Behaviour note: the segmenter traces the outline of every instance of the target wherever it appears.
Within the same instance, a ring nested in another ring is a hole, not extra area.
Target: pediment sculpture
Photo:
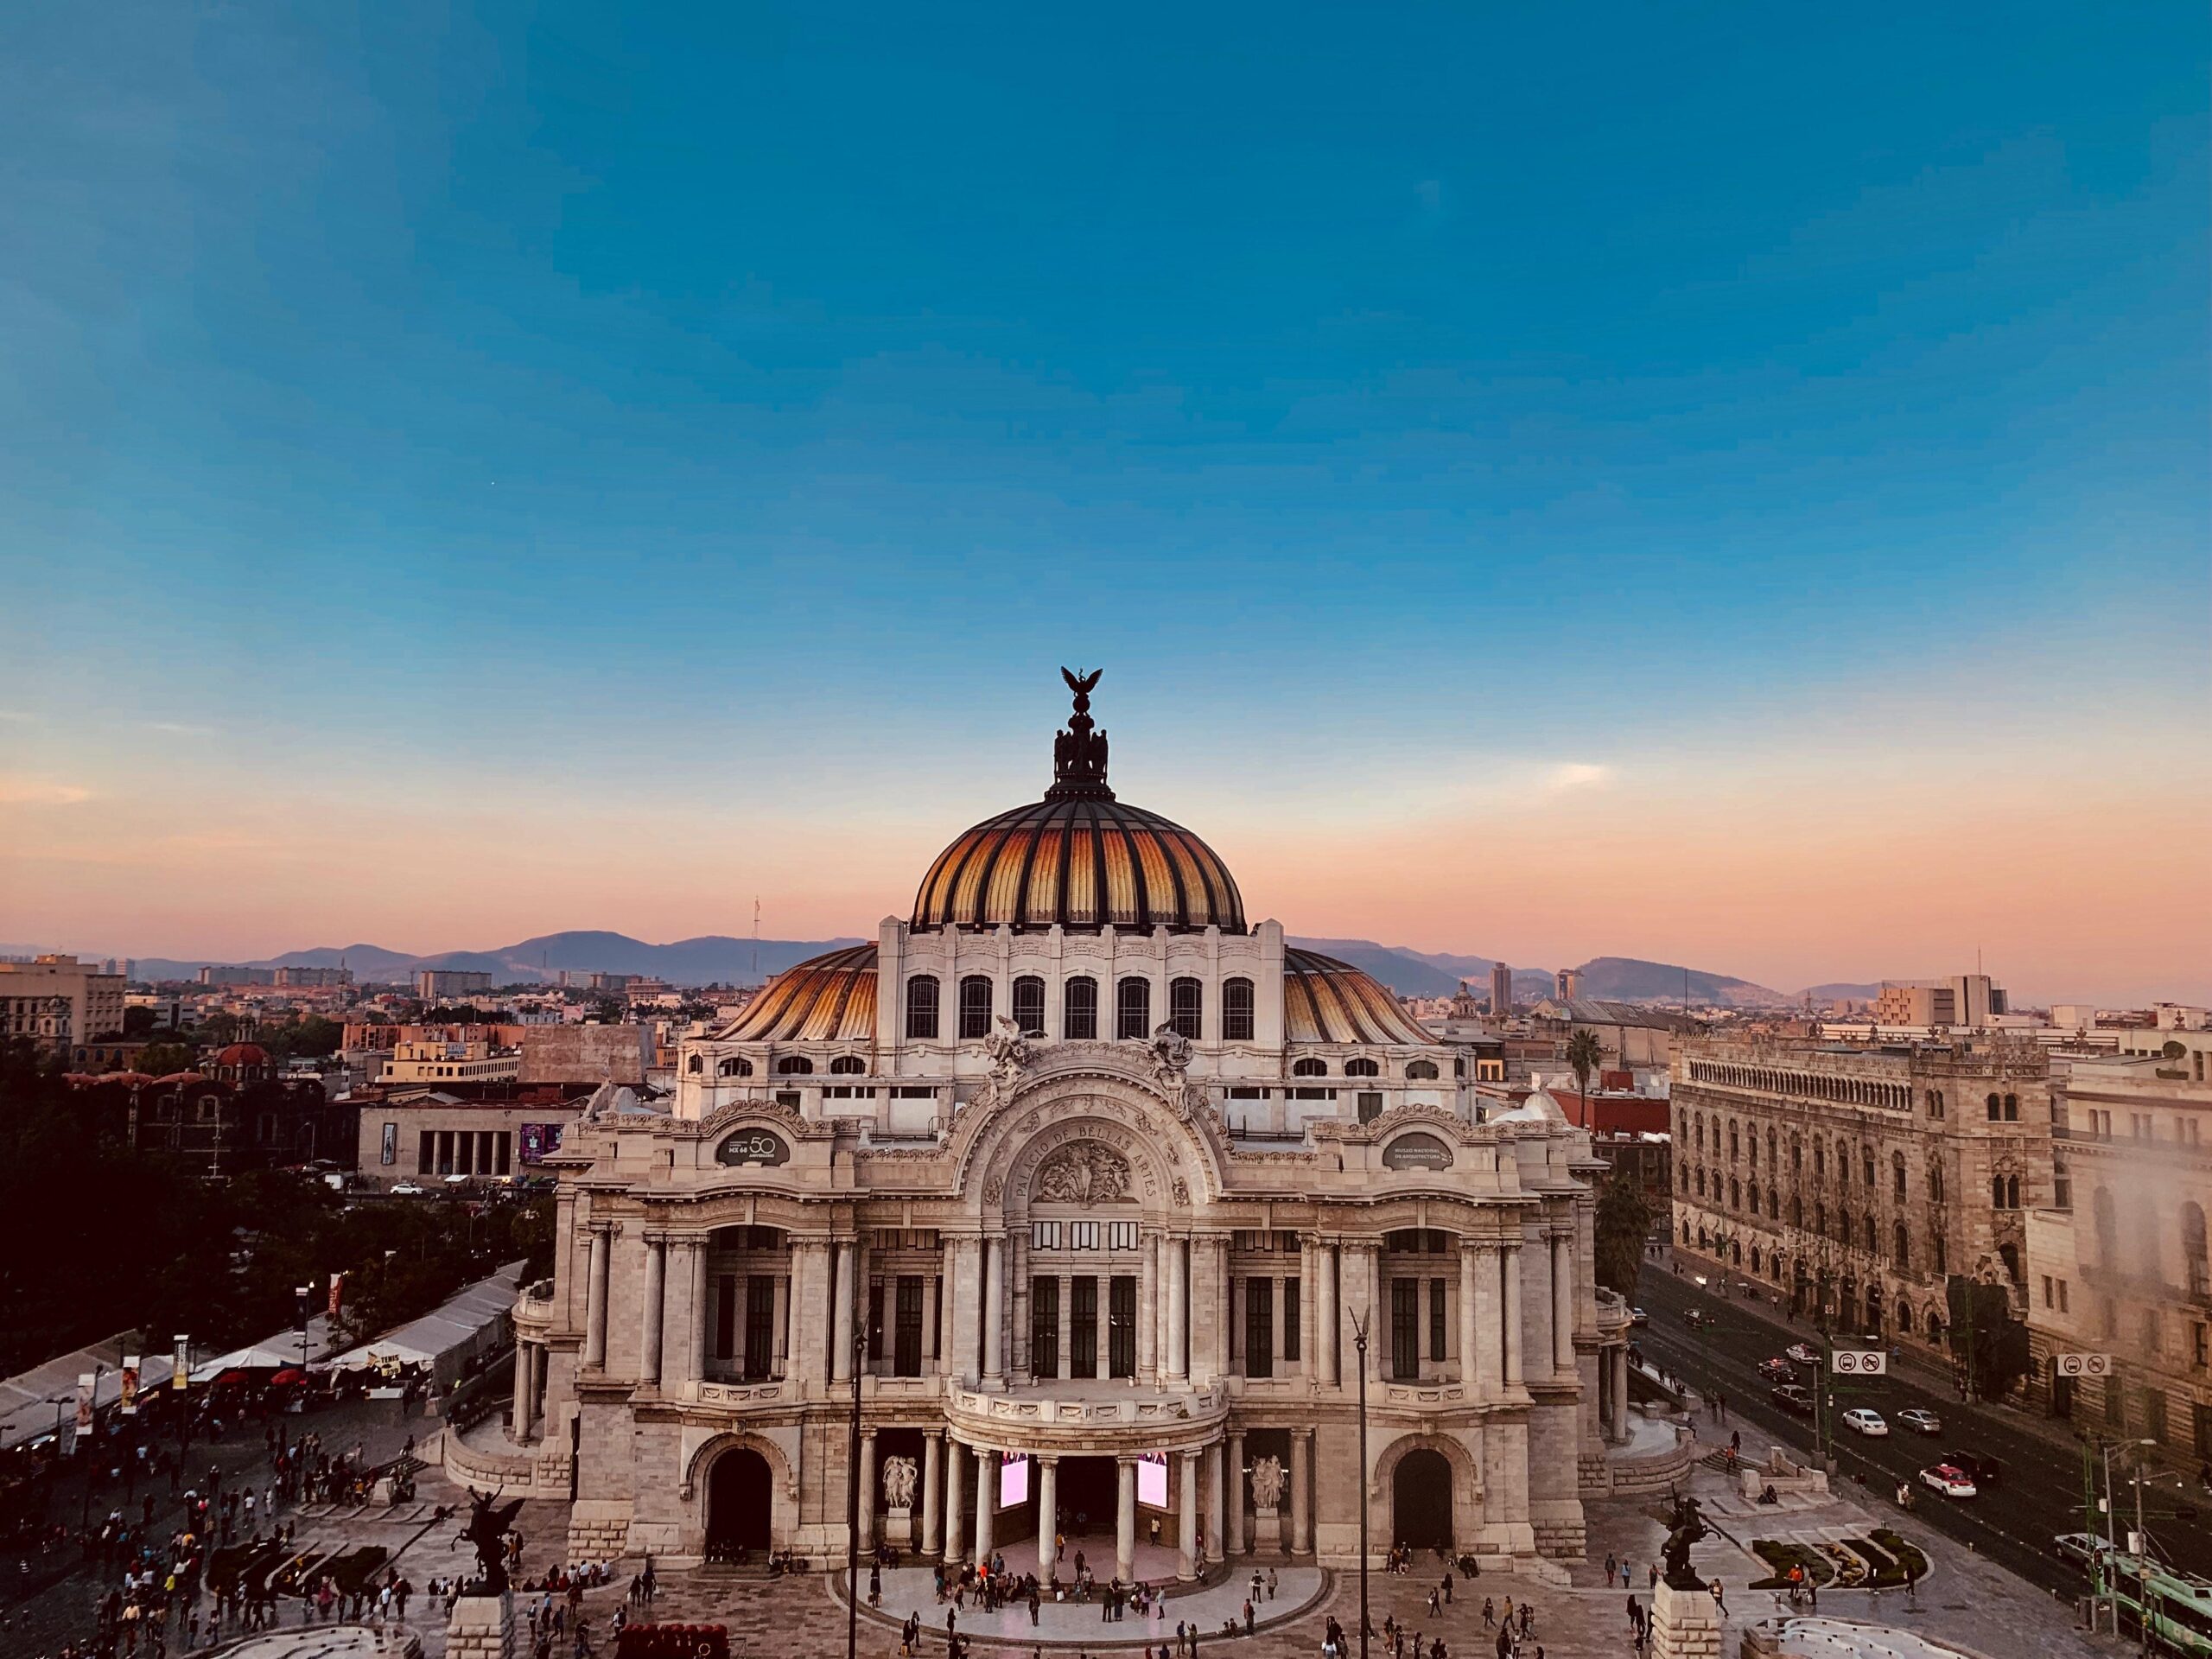
[[[1014,1083],[1033,1058],[1032,1046],[1018,1022],[1008,1015],[997,1016],[994,1028],[984,1039],[984,1047],[989,1064],[989,1075],[994,1084],[1002,1090]]]
[[[1031,1188],[1033,1200],[1086,1205],[1118,1201],[1130,1197],[1133,1178],[1128,1162],[1109,1148],[1094,1141],[1077,1141],[1058,1151],[1039,1167]]]

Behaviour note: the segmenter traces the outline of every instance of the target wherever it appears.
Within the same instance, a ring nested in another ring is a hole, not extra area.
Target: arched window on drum
[[[932,975],[916,975],[909,978],[906,984],[906,1036],[909,1040],[934,1040],[939,1034],[939,981]]]
[[[1233,977],[1224,982],[1222,991],[1222,1038],[1224,1042],[1252,1041],[1255,1037],[1255,1007],[1253,981],[1243,977]]]
[[[1045,1035],[1045,981],[1037,976],[1020,976],[1013,982],[1012,1015],[1021,1033],[1028,1037]]]
[[[1195,1043],[1203,1038],[1203,987],[1200,981],[1194,977],[1182,976],[1172,980],[1169,986],[1169,1023],[1178,1034]]]

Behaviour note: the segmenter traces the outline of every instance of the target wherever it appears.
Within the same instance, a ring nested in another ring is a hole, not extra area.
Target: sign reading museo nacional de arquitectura
[[[1179,1551],[1179,1571],[1262,1548],[1339,1562],[1356,1556],[1363,1493],[1375,1539],[1505,1554],[1580,1554],[1581,1462],[1625,1428],[1626,1310],[1592,1290],[1593,1161],[1586,1135],[1541,1105],[1485,1118],[1455,1052],[1411,1020],[1385,988],[1344,963],[1287,946],[1280,923],[1249,922],[1231,874],[1198,835],[1116,798],[1088,701],[1096,675],[1078,680],[1046,793],[958,835],[925,874],[910,914],[882,923],[875,943],[831,952],[782,974],[728,1024],[683,1043],[673,1111],[584,1118],[546,1162],[558,1176],[556,1272],[518,1300],[517,1440],[475,1478],[566,1495],[575,1452],[572,1560],[649,1553],[664,1564],[770,1548],[842,1558],[852,1376],[860,1371],[862,1536],[959,1561],[1001,1552],[1020,1566],[1078,1523],[1102,1535],[1091,1558],[1128,1580],[1139,1533]],[[1370,1468],[1357,1467],[1356,1324],[1369,1329]]]

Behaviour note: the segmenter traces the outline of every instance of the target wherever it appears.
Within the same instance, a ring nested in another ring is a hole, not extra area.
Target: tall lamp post
[[[1369,1649],[1369,1534],[1371,1497],[1369,1489],[1367,1393],[1367,1362],[1370,1318],[1353,1313],[1354,1344],[1358,1363],[1357,1406],[1359,1478],[1359,1648],[1362,1659],[1367,1659]]]
[[[848,1659],[856,1659],[858,1589],[861,1381],[868,1334],[863,1326],[854,1332],[851,1404],[849,1433],[848,1523]]]
[[[105,1370],[104,1363],[96,1362],[92,1386],[89,1401],[90,1432],[88,1437],[92,1443],[86,1450],[85,1487],[80,1510],[80,1532],[88,1527],[90,1499],[95,1465],[100,1454],[98,1440],[99,1384]]]

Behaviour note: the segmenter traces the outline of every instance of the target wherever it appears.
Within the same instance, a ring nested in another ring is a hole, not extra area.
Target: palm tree
[[[1576,1076],[1579,1094],[1587,1099],[1589,1076],[1599,1068],[1603,1058],[1595,1033],[1585,1027],[1573,1031],[1566,1048],[1566,1059]]]

